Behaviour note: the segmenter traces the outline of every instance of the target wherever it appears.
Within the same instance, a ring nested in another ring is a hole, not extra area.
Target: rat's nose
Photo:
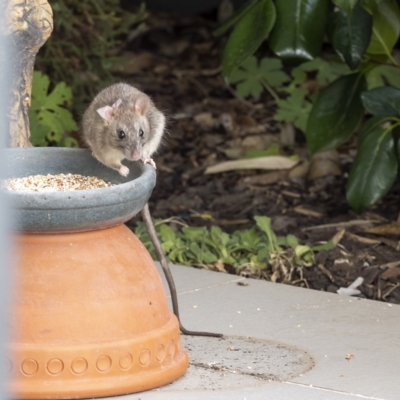
[[[132,152],[132,158],[133,160],[137,160],[141,158],[141,153],[138,149],[134,149]]]

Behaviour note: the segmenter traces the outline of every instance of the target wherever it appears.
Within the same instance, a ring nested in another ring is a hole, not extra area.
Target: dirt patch
[[[340,232],[341,237],[336,248],[318,253],[315,265],[297,271],[293,276],[292,284],[335,293],[339,287],[348,287],[359,275],[365,279],[360,289],[363,297],[400,304],[400,275],[397,263],[400,259],[399,229],[391,231],[383,229],[379,234],[365,232],[369,228],[397,221],[399,209],[399,184],[383,200],[360,215],[355,214],[347,204],[345,196],[346,179],[354,154],[354,143],[349,144],[340,149],[336,169],[329,175],[315,173],[311,180],[301,176],[291,177],[283,171],[233,171],[210,175],[204,173],[206,168],[220,161],[224,161],[250,150],[267,148],[277,143],[285,154],[296,154],[301,158],[305,158],[304,136],[287,125],[275,122],[272,118],[275,108],[274,100],[267,92],[257,100],[237,98],[221,77],[221,59],[225,38],[215,38],[212,33],[216,26],[215,14],[193,18],[169,14],[154,14],[149,17],[146,29],[129,42],[121,55],[132,59],[114,70],[123,80],[136,85],[150,95],[160,109],[165,110],[169,119],[169,132],[164,145],[155,159],[158,169],[157,185],[151,198],[150,207],[154,218],[179,217],[192,226],[217,225],[229,232],[254,225],[253,216],[262,215],[271,217],[275,232],[279,235],[293,234],[303,243],[311,245],[330,239]],[[268,47],[262,46],[259,54],[268,55]]]

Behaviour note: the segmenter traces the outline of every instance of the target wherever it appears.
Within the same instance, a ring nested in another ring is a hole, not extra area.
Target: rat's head
[[[105,106],[96,110],[98,114],[102,117],[109,130],[109,135],[107,136],[108,144],[114,148],[119,150],[124,153],[126,159],[133,161],[138,160],[142,158],[142,150],[144,145],[150,138],[150,127],[147,115],[150,105],[150,99],[144,94],[139,94],[133,103],[123,102],[120,98],[111,106]]]

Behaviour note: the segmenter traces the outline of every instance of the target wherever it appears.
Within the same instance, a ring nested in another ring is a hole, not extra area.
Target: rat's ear
[[[113,118],[115,117],[116,109],[122,104],[122,100],[120,99],[119,99],[110,107],[111,106],[105,106],[96,110],[99,115],[105,120],[109,122]]]
[[[122,104],[122,99],[118,99],[112,106],[112,108],[116,109],[117,108]]]
[[[114,116],[114,108],[109,106],[105,106],[96,110],[99,115],[105,120],[109,122]]]
[[[141,116],[145,114],[148,109],[149,105],[149,100],[147,96],[143,94],[139,94],[141,95],[138,95],[134,103],[134,109],[135,113]]]

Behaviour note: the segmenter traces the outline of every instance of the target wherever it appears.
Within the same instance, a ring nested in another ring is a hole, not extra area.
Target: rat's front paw
[[[119,169],[118,171],[120,174],[121,175],[125,177],[130,173],[129,168],[125,167],[127,166],[122,165]]]
[[[149,158],[146,158],[142,160],[144,164],[149,164],[155,168],[153,169],[156,169],[156,165],[153,159]]]

